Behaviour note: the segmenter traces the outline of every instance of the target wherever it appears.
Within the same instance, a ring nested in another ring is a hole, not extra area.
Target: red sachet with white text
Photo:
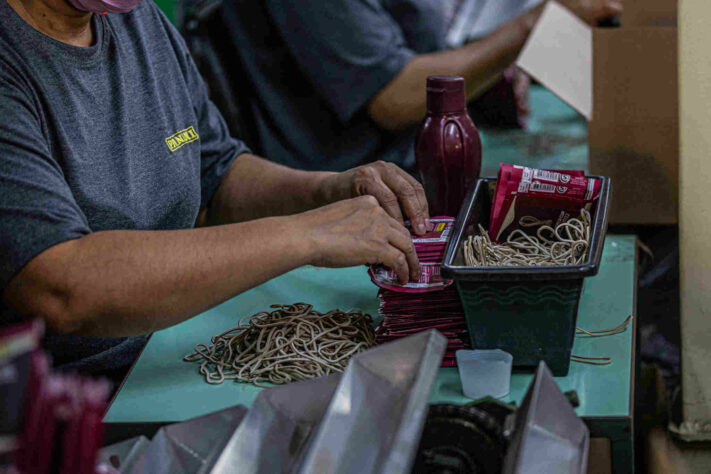
[[[412,235],[412,241],[420,263],[421,272],[416,281],[410,281],[403,285],[398,282],[396,274],[391,270],[381,265],[374,265],[369,268],[369,273],[373,282],[382,288],[378,294],[380,300],[379,313],[384,318],[376,330],[376,341],[380,344],[408,336],[431,329],[436,329],[448,339],[445,357],[442,361],[442,367],[456,366],[455,352],[459,349],[470,347],[468,331],[460,299],[452,280],[443,279],[440,273],[440,268],[455,218],[446,216],[435,216],[430,219],[432,227],[424,236]]]
[[[368,272],[372,281],[381,288],[407,293],[420,293],[441,290],[452,284],[452,280],[442,279],[440,272],[440,265],[443,259],[451,230],[455,219],[447,216],[435,216],[430,219],[432,227],[425,235],[419,236],[412,234],[412,241],[420,263],[421,273],[417,278],[404,284],[400,284],[394,271],[382,265],[370,265]],[[411,231],[409,223],[405,226]]]
[[[504,241],[512,231],[519,229],[526,233],[543,224],[553,227],[579,214],[582,208],[590,209],[593,201],[598,198],[601,187],[601,181],[594,178],[587,178],[582,170],[543,170],[501,163],[498,175],[491,212],[489,235],[492,240],[497,242]]]

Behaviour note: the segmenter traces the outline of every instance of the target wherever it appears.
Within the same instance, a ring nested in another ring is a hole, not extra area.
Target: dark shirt
[[[56,41],[31,28],[4,0],[0,0],[0,295],[10,280],[34,257],[51,246],[98,231],[118,229],[181,229],[193,227],[200,207],[206,205],[235,157],[248,150],[241,142],[230,137],[221,115],[207,98],[206,89],[181,37],[151,1],[145,1],[129,14],[94,15],[92,22],[97,42],[89,48],[79,48]],[[108,370],[132,363],[146,338],[86,338],[59,335],[49,331],[44,345],[54,357],[55,364],[88,372]],[[22,318],[0,298],[0,325],[13,324]]]
[[[395,78],[415,54],[445,49],[446,18],[438,0],[273,0],[256,1],[231,0],[223,3],[223,21],[228,25],[239,56],[238,60],[250,81],[251,91],[244,92],[258,136],[258,148],[272,160],[303,169],[344,170],[380,158],[409,167],[413,165],[412,145],[414,128],[396,134],[387,132],[372,121],[366,111],[367,104],[382,88]]]

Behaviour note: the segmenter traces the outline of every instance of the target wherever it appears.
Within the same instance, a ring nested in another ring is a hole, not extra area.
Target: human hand
[[[522,70],[516,67],[513,80],[513,88],[518,116],[526,118],[530,114],[529,99],[530,77]]]
[[[403,285],[412,277],[417,278],[420,274],[420,267],[410,233],[402,224],[388,214],[375,197],[369,195],[340,201],[291,217],[297,235],[303,236],[308,245],[308,262],[314,265],[325,267],[344,267],[365,264],[382,264],[394,270]]]
[[[327,176],[322,182],[323,194],[327,197],[325,201],[329,202],[369,195],[374,197],[387,214],[401,224],[405,223],[400,209],[399,202],[403,206],[406,216],[410,219],[414,233],[421,235],[426,233],[430,225],[428,205],[422,185],[410,175],[393,163],[379,161]]]
[[[561,4],[569,9],[584,21],[590,24],[594,24],[599,20],[613,16],[617,16],[621,14],[623,9],[623,0],[559,0]]]

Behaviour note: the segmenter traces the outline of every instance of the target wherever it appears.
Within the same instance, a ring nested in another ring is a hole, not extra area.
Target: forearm
[[[479,95],[498,78],[514,62],[543,8],[542,4],[507,23],[488,36],[459,48],[447,51],[415,56],[394,80],[389,83],[369,104],[368,111],[371,117],[382,127],[391,130],[399,130],[410,126],[423,119],[426,112],[426,95],[424,86],[428,75],[453,75],[465,77],[468,100]]]
[[[245,153],[236,159],[220,185],[205,215],[203,224],[212,225],[247,221],[264,217],[295,214],[327,204],[334,200],[323,190],[322,181],[335,173],[326,172],[309,172],[292,169]]]
[[[233,296],[303,264],[309,263],[309,249],[304,247],[303,241],[292,237],[291,218],[271,218],[245,223],[199,229],[168,231],[111,231],[99,232],[52,247],[35,258],[10,282],[5,292],[5,299],[23,313],[44,318],[59,331],[88,336],[124,336],[147,333],[179,323]]]

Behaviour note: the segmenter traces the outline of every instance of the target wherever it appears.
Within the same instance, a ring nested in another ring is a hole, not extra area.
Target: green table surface
[[[480,129],[482,145],[482,176],[496,176],[500,163],[518,164],[536,168],[563,169],[577,169],[588,170],[587,121],[583,117],[548,90],[537,84],[530,88],[529,98],[531,111],[527,130],[516,129],[508,130]]]
[[[371,283],[364,267],[329,269],[305,267],[293,271],[253,289],[179,325],[154,333],[104,418],[106,422],[155,422],[180,421],[237,404],[250,405],[261,389],[250,385],[229,381],[219,385],[207,385],[198,371],[198,364],[182,361],[197,342],[208,342],[212,336],[236,325],[238,318],[267,308],[276,303],[310,302],[318,310],[358,308],[377,315],[377,287]],[[624,333],[604,338],[576,337],[573,353],[579,355],[612,357],[611,366],[593,366],[572,362],[568,376],[556,379],[563,391],[574,389],[578,392],[581,403],[577,411],[582,417],[630,417],[633,347],[633,331],[631,325]],[[579,313],[578,325],[589,330],[615,327],[634,311],[635,279],[635,236],[620,235],[607,237],[599,275],[586,280]],[[463,396],[457,369],[445,368],[440,370],[431,401],[463,403],[471,401]],[[532,373],[513,373],[510,393],[504,400],[520,402],[532,378]]]

